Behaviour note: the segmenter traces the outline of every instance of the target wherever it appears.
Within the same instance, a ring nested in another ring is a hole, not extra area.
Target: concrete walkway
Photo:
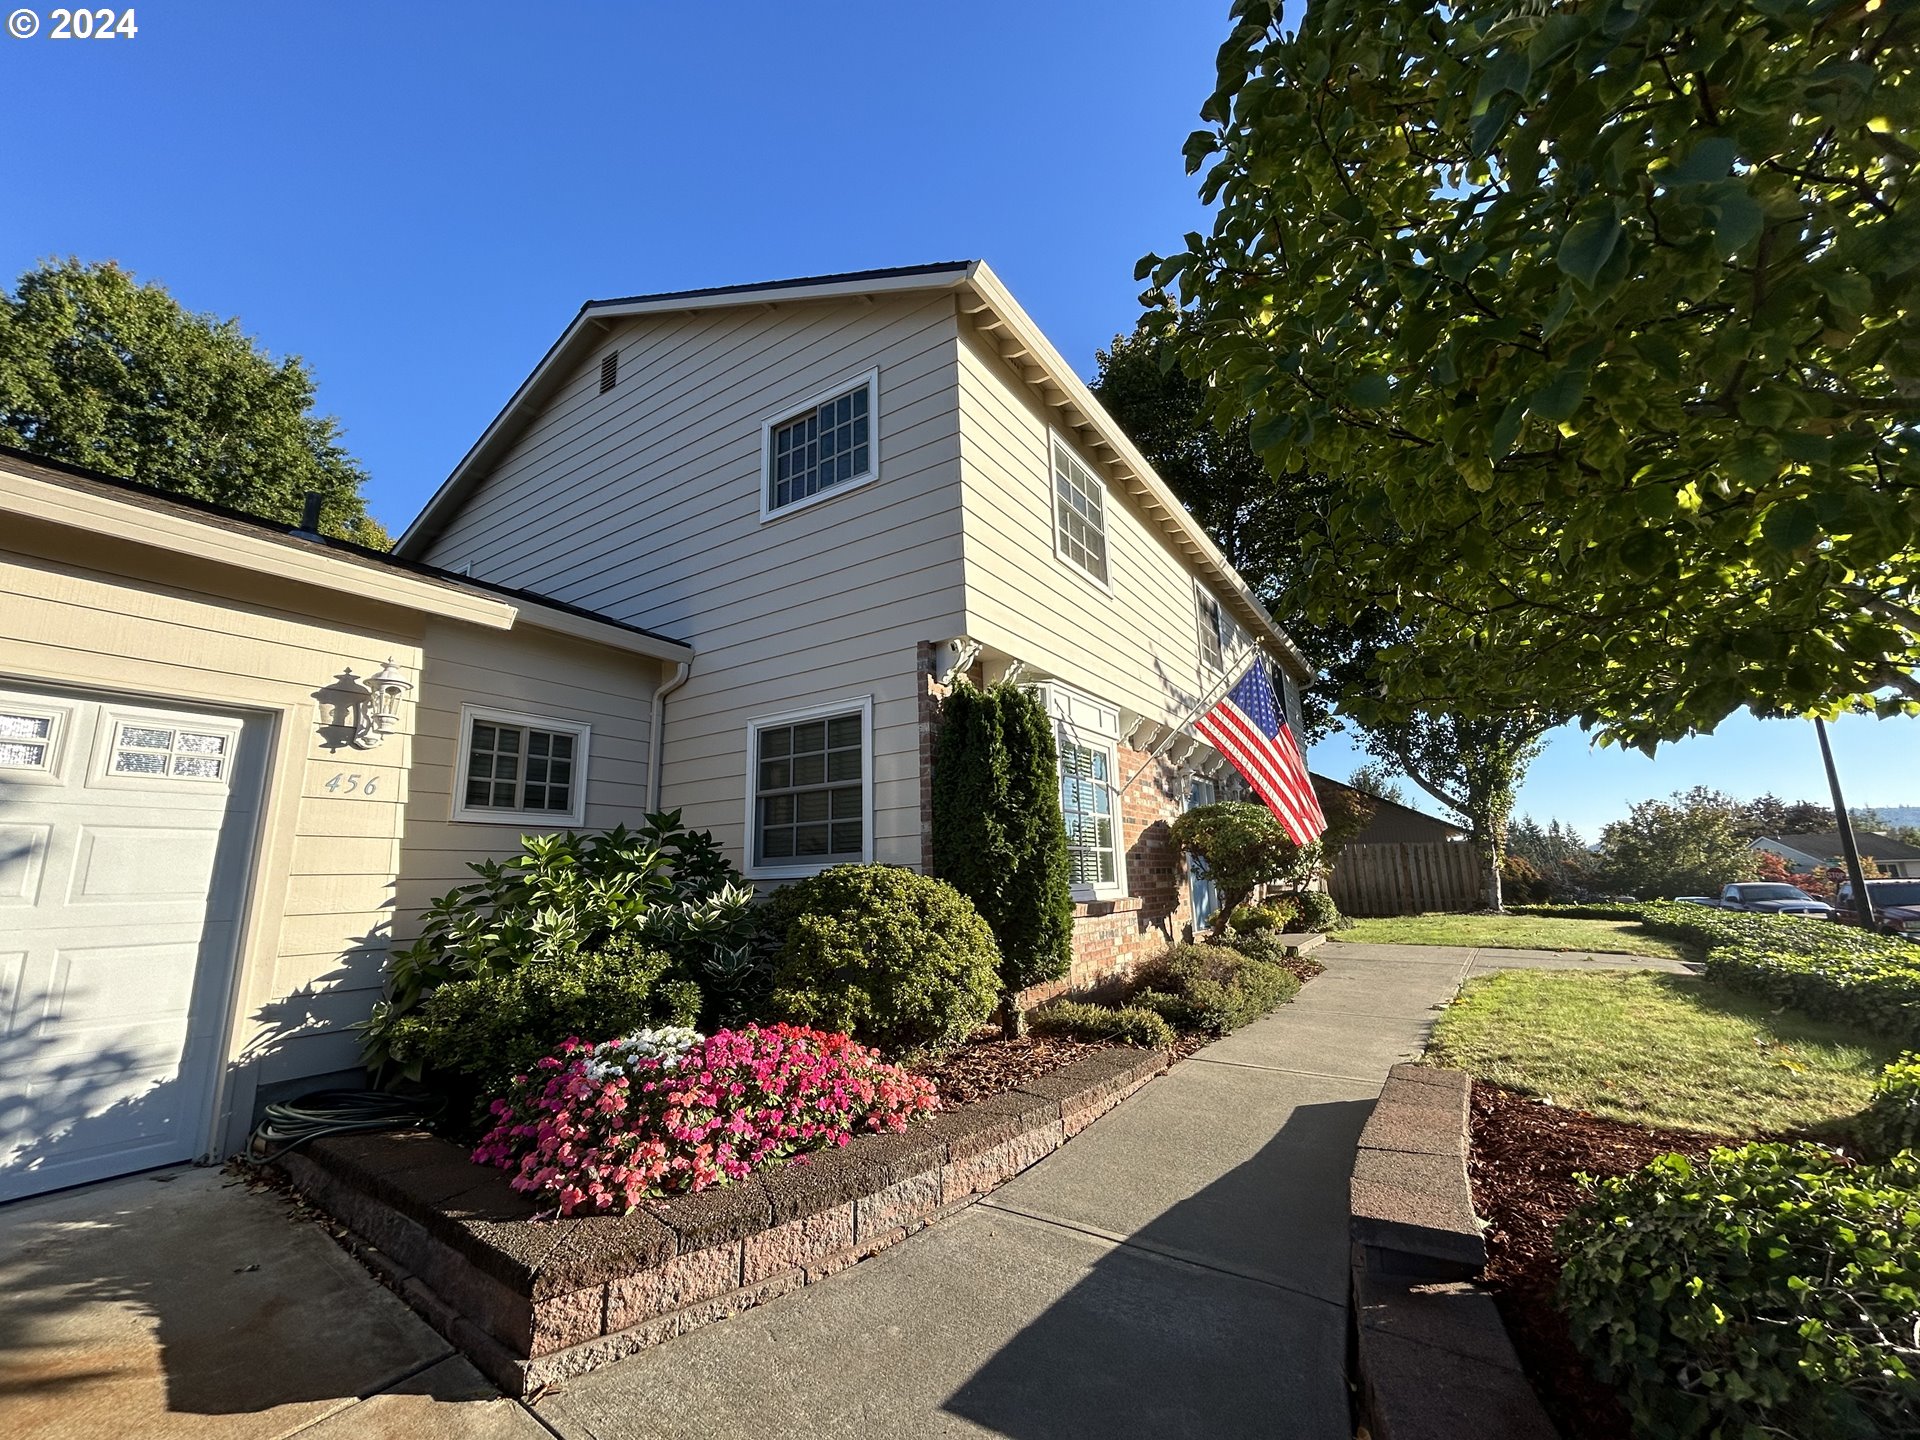
[[[15,1440],[183,1436],[197,1440],[540,1439],[550,1426],[566,1437],[846,1436],[1272,1436],[1346,1440],[1346,1184],[1355,1142],[1391,1064],[1421,1054],[1434,1013],[1470,974],[1517,966],[1685,968],[1639,957],[1377,945],[1326,945],[1326,971],[1293,1004],[1205,1049],[982,1203],[826,1282],[576,1380],[525,1408],[498,1397],[463,1358],[282,1197],[250,1190],[218,1171],[177,1167],[0,1207],[0,1435]]]
[[[1033,1440],[1118,1436],[1273,1436],[1344,1440],[1352,1434],[1345,1383],[1347,1184],[1355,1142],[1391,1065],[1421,1055],[1434,1014],[1471,974],[1517,966],[1683,968],[1638,957],[1413,946],[1329,945],[1315,953],[1328,967],[1293,1004],[1203,1050],[985,1201],[834,1279],[575,1380],[538,1401],[537,1414],[563,1436],[597,1440],[734,1435],[878,1437],[991,1434]]]

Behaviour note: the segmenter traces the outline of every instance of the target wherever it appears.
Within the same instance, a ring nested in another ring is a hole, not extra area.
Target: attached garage
[[[463,879],[468,861],[513,853],[523,830],[632,820],[648,809],[652,698],[664,679],[692,658],[688,647],[619,622],[93,476],[0,451],[0,1200],[238,1148],[267,1098],[358,1078],[355,1028],[378,995],[388,945],[407,938],[426,899]],[[495,715],[517,716],[528,732],[576,735],[581,757],[563,814],[528,813],[548,799],[522,784],[507,805],[473,806],[470,749]],[[368,725],[363,677],[385,665],[405,694],[388,729]]]

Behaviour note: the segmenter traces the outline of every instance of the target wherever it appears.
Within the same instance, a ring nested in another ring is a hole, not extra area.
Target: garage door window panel
[[[45,772],[52,770],[58,717],[54,713],[8,709],[0,712],[0,769]]]
[[[225,780],[230,760],[231,737],[222,733],[163,727],[151,724],[121,722],[117,724],[109,773],[117,776],[212,781]]]

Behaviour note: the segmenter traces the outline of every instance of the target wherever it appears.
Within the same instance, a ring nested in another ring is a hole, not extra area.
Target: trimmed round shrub
[[[1291,899],[1282,898],[1264,902],[1258,905],[1242,907],[1233,913],[1226,928],[1236,939],[1283,929],[1298,912],[1298,905]]]
[[[484,1100],[504,1092],[510,1081],[570,1039],[594,1042],[656,1025],[691,1025],[699,1015],[703,998],[694,982],[672,975],[671,957],[631,941],[614,941],[603,950],[529,964],[501,974],[450,981],[436,988],[421,1006],[396,1020],[390,1037],[393,1058],[434,1084]]]
[[[1249,960],[1269,964],[1277,964],[1290,958],[1289,949],[1291,943],[1286,932],[1271,929],[1249,934],[1235,933],[1227,945]]]
[[[1292,973],[1276,965],[1251,959],[1229,946],[1214,944],[1177,944],[1143,965],[1134,975],[1135,993],[1129,997],[1131,1004],[1154,1011],[1179,1028],[1222,1035],[1262,1016],[1297,993],[1301,983]]]
[[[1671,1154],[1627,1177],[1603,1181],[1560,1229],[1555,1245],[1565,1261],[1559,1294],[1574,1339],[1602,1379],[1618,1387],[1638,1433],[1671,1437],[1913,1437],[1920,1404],[1913,1329],[1920,1304],[1920,1159],[1909,1153],[1883,1166],[1853,1167],[1831,1151],[1809,1146],[1759,1144],[1715,1151],[1702,1163]]]
[[[1331,896],[1322,891],[1305,891],[1294,897],[1298,911],[1288,924],[1289,930],[1326,933],[1350,927],[1352,922],[1342,915]]]
[[[971,901],[949,884],[893,865],[836,866],[778,889],[763,908],[762,929],[775,949],[771,1010],[775,1017],[846,1034],[890,1054],[945,1048],[960,1042],[987,1019],[999,996],[999,955],[991,931]]]
[[[1069,1000],[1056,1000],[1036,1008],[1026,1017],[1029,1032],[1039,1035],[1055,1035],[1090,1041],[1112,1041],[1149,1048],[1167,1048],[1175,1042],[1174,1030],[1167,1020],[1154,1011],[1136,1006],[1115,1007]]]
[[[1870,1156],[1886,1159],[1903,1150],[1920,1150],[1920,1053],[1907,1052],[1885,1067],[1869,1104],[1855,1123],[1855,1134],[1861,1146]]]

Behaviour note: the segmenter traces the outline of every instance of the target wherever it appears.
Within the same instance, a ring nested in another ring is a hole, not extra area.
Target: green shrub
[[[890,1054],[949,1046],[963,1040],[987,1018],[1000,994],[999,955],[990,930],[971,901],[948,883],[890,865],[841,865],[776,890],[761,912],[764,932],[775,949],[770,1007],[777,1017],[851,1035]]]
[[[1175,1034],[1168,1020],[1152,1010],[1135,1006],[1114,1007],[1069,1000],[1055,1000],[1032,1010],[1027,1017],[1028,1028],[1033,1034],[1062,1036],[1089,1041],[1113,1041],[1149,1048],[1166,1048],[1174,1044]]]
[[[1235,932],[1227,946],[1250,960],[1268,964],[1277,964],[1293,958],[1290,947],[1298,941],[1298,935],[1272,929],[1249,934]]]
[[[1299,906],[1295,899],[1282,898],[1265,901],[1257,905],[1244,906],[1236,911],[1224,927],[1237,939],[1283,929],[1298,914]]]
[[[1297,993],[1301,984],[1293,974],[1277,965],[1250,959],[1236,949],[1216,944],[1179,944],[1144,964],[1135,974],[1133,1004],[1149,1009],[1181,1028],[1221,1035],[1258,1018]]]
[[[678,810],[647,815],[642,828],[521,836],[522,853],[507,860],[471,862],[478,879],[432,901],[423,918],[421,935],[411,946],[390,954],[384,994],[364,1028],[363,1061],[378,1074],[388,1069],[392,1029],[433,991],[452,980],[503,975],[515,969],[595,953],[627,938],[666,950],[689,976],[703,976],[717,956],[752,933],[748,913],[754,896],[709,834],[685,829]],[[417,1064],[406,1071],[418,1079]]]
[[[1920,1045],[1920,948],[1901,939],[1826,920],[1721,911],[1699,906],[1654,902],[1642,907],[1644,924],[1651,932],[1704,947],[1708,977],[1812,1015],[1853,1023],[1910,1045]]]
[[[1296,897],[1298,912],[1289,927],[1298,931],[1310,931],[1326,933],[1348,928],[1352,922],[1342,915],[1331,896],[1321,891],[1304,891]]]
[[[1001,684],[982,691],[961,681],[944,702],[932,783],[932,837],[934,873],[972,899],[994,934],[999,950],[1001,987],[1008,995],[1066,974],[1070,966],[1073,911],[1069,855],[1059,793],[1057,753],[1052,724],[1040,700],[1016,686]]]
[[[414,1010],[396,1020],[389,1034],[393,1058],[430,1081],[483,1100],[504,1092],[511,1079],[572,1038],[597,1042],[649,1026],[693,1024],[701,1009],[701,992],[690,980],[674,977],[671,957],[625,938],[598,952],[568,956],[491,975],[452,980],[440,985]]]
[[[1636,904],[1589,903],[1510,904],[1506,908],[1510,914],[1576,919],[1587,919],[1613,921],[1642,921],[1645,917],[1645,906]]]
[[[1873,1158],[1888,1159],[1901,1150],[1920,1150],[1920,1053],[1908,1052],[1886,1066],[1876,1086],[1872,1100],[1855,1122],[1855,1134],[1862,1148]]]
[[[1605,1380],[1617,1386],[1640,1434],[1725,1440],[1788,1435],[1807,1440],[1916,1435],[1920,1405],[1913,1331],[1920,1292],[1920,1160],[1906,1155],[1884,1166],[1852,1169],[1831,1152],[1812,1147],[1755,1145],[1715,1152],[1699,1165],[1672,1154],[1627,1177],[1603,1181],[1563,1226],[1555,1243],[1565,1262],[1559,1294],[1574,1340]]]

